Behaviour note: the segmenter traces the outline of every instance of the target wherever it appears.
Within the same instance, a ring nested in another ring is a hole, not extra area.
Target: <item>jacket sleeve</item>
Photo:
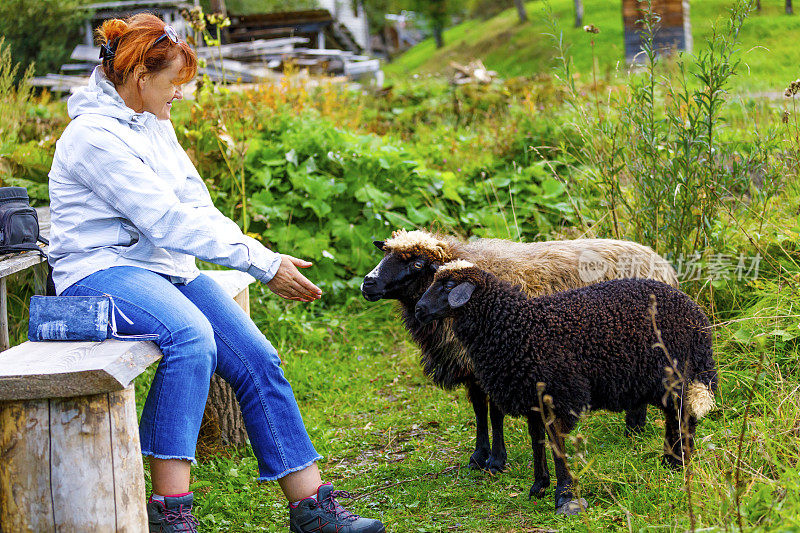
[[[193,203],[181,202],[169,185],[135,153],[134,149],[109,131],[97,126],[85,125],[80,133],[81,142],[73,143],[69,158],[74,177],[124,216],[155,245],[168,250],[192,255],[203,260],[246,272],[262,282],[270,281],[280,267],[281,255],[271,251],[254,239],[243,234],[239,227],[215,208],[208,198],[199,198]]]

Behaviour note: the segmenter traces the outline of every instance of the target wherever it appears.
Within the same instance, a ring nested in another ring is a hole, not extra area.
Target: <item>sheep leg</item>
[[[671,405],[664,409],[665,415],[665,452],[662,458],[662,463],[666,466],[677,469],[683,467],[686,461],[688,461],[693,449],[694,440],[694,436],[697,420],[693,417],[687,416],[679,423],[680,412],[673,406]]]
[[[489,412],[492,428],[492,449],[491,454],[486,463],[485,467],[493,474],[501,472],[504,470],[507,458],[507,454],[504,439],[503,423],[505,414],[489,399]]]
[[[533,412],[528,415],[528,428],[532,447],[534,462],[534,483],[531,487],[529,493],[529,500],[533,497],[538,498],[544,497],[546,490],[549,486],[550,482],[550,478],[545,450],[545,437],[544,426],[539,413]]]
[[[626,411],[625,421],[626,423],[625,434],[626,438],[639,433],[644,429],[646,423],[647,405],[645,405]]]
[[[587,507],[587,503],[585,499],[575,499],[572,490],[573,480],[566,463],[565,444],[564,436],[568,432],[567,427],[561,419],[556,418],[553,422],[552,426],[548,428],[548,436],[550,437],[555,468],[557,483],[555,491],[555,508],[556,514],[575,515],[579,513]]]
[[[484,469],[491,452],[488,431],[487,402],[487,395],[478,384],[473,382],[468,385],[468,395],[474,411],[476,420],[476,439],[475,450],[470,458],[469,465],[469,469]]]

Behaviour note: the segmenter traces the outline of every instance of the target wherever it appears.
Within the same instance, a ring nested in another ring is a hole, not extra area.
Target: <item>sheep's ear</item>
[[[448,302],[451,308],[457,308],[462,306],[468,302],[472,294],[475,289],[475,285],[469,282],[464,282],[453,288],[448,296]]]
[[[381,241],[375,240],[377,241],[373,241],[373,243],[379,250],[384,251],[385,251],[385,241]]]

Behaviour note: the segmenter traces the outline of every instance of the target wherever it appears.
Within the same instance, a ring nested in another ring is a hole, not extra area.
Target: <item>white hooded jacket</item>
[[[195,258],[247,272],[262,282],[271,280],[280,265],[281,257],[241,231],[239,227],[215,208],[205,185],[191,161],[178,142],[171,121],[159,121],[151,112],[137,113],[126,106],[113,85],[98,66],[91,76],[89,85],[73,94],[68,101],[68,113],[72,120],[57,143],[49,178],[51,229],[49,257],[57,294],[92,273],[114,266],[136,266],[169,276],[175,282],[189,282],[199,274]]]

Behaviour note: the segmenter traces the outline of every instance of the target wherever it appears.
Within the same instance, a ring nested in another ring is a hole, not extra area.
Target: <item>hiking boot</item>
[[[336,497],[351,498],[350,494],[344,491],[334,491],[330,484],[323,484],[318,489],[316,502],[313,498],[307,498],[301,501],[295,509],[290,506],[290,530],[294,533],[384,533],[385,529],[382,523],[377,520],[359,517],[343,508],[337,501]]]
[[[192,515],[193,493],[186,494],[188,495],[177,497],[165,497],[164,503],[157,500],[150,499],[147,504],[147,509],[150,533],[197,533],[198,520]]]

